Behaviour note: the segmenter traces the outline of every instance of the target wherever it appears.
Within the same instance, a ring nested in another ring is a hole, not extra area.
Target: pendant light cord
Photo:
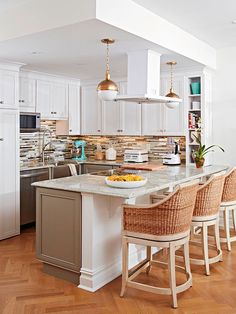
[[[106,79],[109,80],[110,80],[110,75],[109,60],[109,44],[107,41],[107,49],[106,64]]]
[[[171,70],[170,83],[170,87],[171,85],[170,91],[174,90],[173,89],[173,64],[169,65],[171,66]]]

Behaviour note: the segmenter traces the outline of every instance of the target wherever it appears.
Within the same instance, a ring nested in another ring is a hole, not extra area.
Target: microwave
[[[40,131],[40,113],[22,112],[20,114],[20,132],[35,132]]]

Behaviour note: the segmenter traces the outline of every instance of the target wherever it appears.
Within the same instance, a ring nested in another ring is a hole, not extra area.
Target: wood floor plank
[[[42,272],[42,265],[35,257],[35,232],[33,228],[24,232],[19,236],[6,240],[0,242],[0,314],[37,314],[54,313],[63,314],[67,313],[72,314],[150,314],[166,314],[170,313],[181,314],[236,314],[236,246],[233,242],[231,252],[223,251],[224,262],[211,265],[211,276],[204,276],[204,266],[192,266],[193,278],[193,287],[187,291],[178,295],[178,302],[179,308],[175,310],[170,308],[170,297],[148,293],[129,288],[125,294],[124,298],[119,297],[121,282],[121,278],[119,277],[95,293],[84,291],[72,284],[48,275]],[[167,270],[153,267],[152,271],[148,276],[144,273],[140,274],[138,278],[141,282],[148,283],[155,285],[162,284],[166,285],[168,282]],[[201,248],[190,248],[196,255],[201,253]],[[182,283],[184,274],[178,274],[177,281]]]

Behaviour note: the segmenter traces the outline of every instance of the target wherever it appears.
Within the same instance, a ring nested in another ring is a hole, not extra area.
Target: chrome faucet
[[[50,145],[51,147],[52,141],[52,136],[53,132],[49,129],[45,129],[43,132],[42,146],[42,150],[41,153],[43,165],[45,164],[45,150],[48,145]],[[50,138],[49,143],[48,141],[45,145],[45,137],[47,133],[50,135]]]

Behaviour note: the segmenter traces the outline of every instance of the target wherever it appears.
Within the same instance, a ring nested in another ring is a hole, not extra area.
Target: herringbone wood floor
[[[143,292],[132,289],[128,289],[126,294],[123,300],[119,297],[121,278],[118,278],[95,293],[90,293],[79,289],[74,285],[42,273],[42,264],[35,257],[35,234],[33,228],[23,232],[20,236],[5,240],[0,242],[0,313],[9,314],[21,314],[62,313],[101,314],[110,313],[114,314],[118,313],[141,314],[155,313],[159,314],[172,313],[180,314],[189,313],[225,314],[236,313],[236,245],[233,245],[233,249],[231,253],[224,251],[224,262],[211,266],[211,276],[208,277],[204,275],[202,266],[196,266],[192,267],[194,283],[192,288],[178,296],[179,309],[175,310],[170,308],[170,300],[169,296],[163,296]],[[164,269],[157,269],[150,273],[148,277],[145,274],[141,275],[140,280],[159,283],[159,281],[166,283],[164,276],[167,275]],[[157,281],[154,281],[155,275],[159,275]],[[181,280],[180,276],[177,280]]]

